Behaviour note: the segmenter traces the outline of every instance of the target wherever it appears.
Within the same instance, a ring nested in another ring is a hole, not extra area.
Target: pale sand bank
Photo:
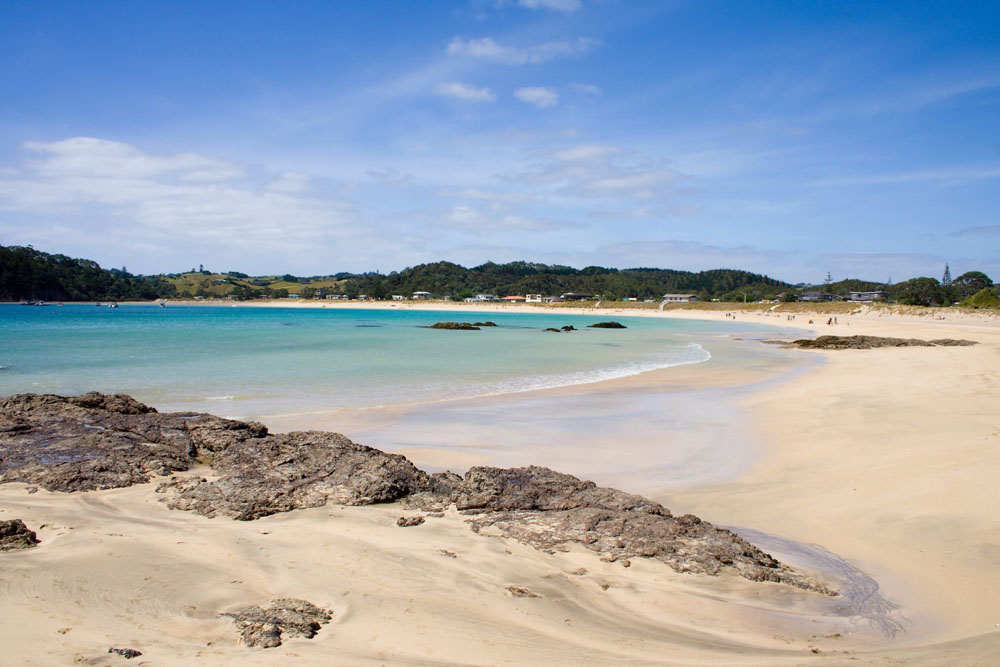
[[[887,639],[863,619],[838,617],[827,600],[782,586],[677,574],[658,563],[634,559],[631,568],[601,562],[591,553],[545,554],[519,544],[475,535],[453,514],[411,529],[395,527],[399,508],[321,508],[242,523],[165,510],[149,486],[77,495],[27,494],[21,485],[0,486],[0,518],[23,518],[44,542],[31,551],[0,554],[0,641],[14,664],[69,664],[80,655],[93,665],[122,660],[104,653],[110,645],[139,647],[150,664],[376,664],[583,664],[884,664],[993,664],[1000,651],[1000,493],[1000,419],[1000,330],[995,323],[839,315],[839,327],[814,326],[821,333],[973,338],[982,344],[971,348],[920,348],[798,353],[825,360],[783,383],[771,383],[738,399],[753,428],[748,436],[766,446],[738,479],[662,490],[655,496],[677,513],[691,512],[721,525],[742,526],[825,548],[876,579],[886,599],[900,606],[906,632]],[[250,650],[237,645],[235,627],[217,611],[285,596],[301,597],[334,610],[334,621],[313,640],[293,639],[278,649]],[[564,390],[563,394],[604,392],[643,396],[668,372]],[[806,320],[746,315],[746,320],[804,328]],[[505,586],[520,585],[545,596],[539,599],[508,597]],[[724,318],[722,314],[671,311],[664,316]],[[463,470],[469,462],[458,459],[442,464]],[[582,566],[588,575],[568,574]]]

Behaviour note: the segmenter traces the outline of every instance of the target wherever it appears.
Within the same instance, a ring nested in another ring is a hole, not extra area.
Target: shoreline
[[[1000,426],[993,417],[1000,392],[1000,323],[992,318],[943,320],[869,312],[838,316],[841,324],[829,327],[816,315],[812,326],[801,312],[796,319],[737,311],[738,321],[823,333],[975,338],[975,347],[792,352],[812,361],[789,375],[754,382],[737,398],[752,438],[763,445],[758,457],[736,477],[646,494],[678,513],[691,512],[720,526],[739,526],[822,547],[871,576],[907,618],[904,634],[891,640],[856,629],[858,636],[833,639],[814,634],[834,621],[766,585],[750,587],[730,581],[665,575],[652,564],[635,563],[625,576],[574,553],[553,557],[529,553],[513,543],[486,540],[488,547],[468,542],[448,525],[420,537],[385,541],[395,528],[380,527],[400,512],[391,506],[359,518],[352,508],[330,507],[256,521],[250,533],[278,531],[285,560],[344,558],[359,546],[383,567],[392,568],[390,552],[432,549],[424,538],[453,540],[448,547],[462,554],[463,577],[479,583],[504,560],[503,545],[517,554],[517,568],[501,567],[503,578],[544,583],[547,598],[572,600],[600,611],[570,614],[579,630],[549,627],[546,614],[565,615],[567,610],[551,606],[542,614],[504,606],[508,614],[527,614],[547,630],[532,635],[525,625],[464,607],[470,619],[491,620],[511,632],[529,632],[544,653],[570,640],[569,652],[547,654],[556,663],[595,648],[586,633],[614,642],[600,627],[625,608],[635,615],[616,651],[592,654],[607,660],[646,661],[665,654],[690,663],[787,664],[809,659],[904,659],[908,664],[987,663],[1000,647],[1000,578],[995,573],[1000,560],[1000,503],[993,488],[1000,472],[995,452]],[[124,534],[142,534],[137,524],[106,506],[111,498],[121,498],[125,512],[138,516],[151,510],[159,523],[187,531],[207,550],[209,537],[223,527],[229,550],[249,535],[238,527],[167,511],[135,490],[91,493],[72,499],[42,492],[32,497],[8,484],[0,488],[2,518],[12,518],[15,507],[29,518],[66,514],[40,535],[45,545],[70,539],[56,530],[75,522],[98,535],[121,523]],[[529,392],[539,401],[617,395],[626,402],[691,381],[691,368],[676,367],[619,379]],[[568,563],[581,563],[622,587],[614,608],[603,597],[581,596],[572,580],[545,579],[553,569],[568,572]],[[554,309],[562,314],[675,317],[727,321],[724,311],[600,309]],[[302,549],[293,535],[318,529],[317,518],[337,515],[343,523],[322,528],[324,539],[348,549],[327,554]],[[330,627],[337,640],[289,643],[310,664],[319,664],[345,641],[345,628]],[[435,612],[474,635],[475,629],[448,611],[462,594],[491,606],[490,598],[463,586],[451,595],[436,594]],[[354,579],[325,580],[315,568],[304,567],[316,580],[369,592],[386,583],[378,573],[352,569]],[[467,645],[471,662],[528,662],[531,655],[493,644],[492,651]],[[369,623],[379,624],[368,605],[336,594],[329,604]],[[450,312],[538,312],[538,307],[454,305]],[[415,569],[400,577],[443,577],[435,559],[417,558]],[[403,621],[408,614],[384,596],[413,597],[414,590],[391,588],[380,598],[391,611],[387,617]],[[448,660],[422,639],[416,652],[400,662]],[[88,523],[70,509],[101,506],[108,527]],[[290,572],[282,585],[264,585],[275,595],[292,595],[304,582]],[[277,654],[215,653],[215,661],[267,661]],[[379,660],[361,642],[348,640],[357,663]],[[177,664],[195,658],[194,649],[171,639]],[[206,574],[207,592],[224,589],[225,571]],[[709,373],[706,386],[730,387],[734,378]],[[509,394],[468,400],[489,404],[509,402]],[[641,590],[657,591],[685,602],[670,604]],[[436,617],[419,611],[414,621],[425,625]],[[18,629],[0,633],[20,647]],[[663,613],[650,615],[634,605],[641,602]],[[419,310],[446,310],[439,304],[420,304]],[[241,567],[216,550],[227,568]],[[335,307],[368,309],[375,304],[351,304]],[[258,558],[251,561],[258,568],[270,567]],[[710,634],[693,632],[701,622]],[[819,622],[810,638],[808,622]],[[287,304],[291,308],[331,306]],[[221,622],[212,631],[229,632]]]

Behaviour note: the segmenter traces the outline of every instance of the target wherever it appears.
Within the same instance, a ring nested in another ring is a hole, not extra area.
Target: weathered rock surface
[[[606,321],[588,325],[589,328],[601,328],[622,329],[626,328],[626,326],[616,321]]]
[[[201,478],[173,478],[159,485],[157,492],[165,494],[168,506],[175,509],[191,510],[207,516],[225,515],[240,520],[251,520],[279,512],[322,506],[328,502],[345,505],[361,505],[395,501],[426,488],[427,476],[404,457],[354,443],[340,434],[313,431],[266,436],[239,442],[214,455],[211,468],[221,477],[211,481]]]
[[[572,544],[579,544],[597,553],[605,560],[616,561],[637,557],[655,558],[677,571],[717,575],[728,567],[750,580],[779,582],[828,595],[835,594],[819,582],[798,574],[730,531],[716,527],[692,515],[674,516],[663,506],[640,496],[608,488],[542,467],[502,469],[489,467],[474,467],[462,478],[452,473],[435,474],[430,477],[431,491],[406,498],[404,504],[425,509],[434,509],[454,503],[458,510],[474,516],[470,523],[475,532],[491,529],[541,550],[564,551]]]
[[[197,465],[211,465],[213,477],[172,476],[157,488],[171,508],[248,520],[295,509],[328,504],[360,505],[401,500],[407,508],[439,513],[453,505],[467,516],[474,531],[503,535],[547,551],[565,550],[576,543],[613,562],[638,557],[656,558],[678,571],[718,574],[728,569],[752,580],[780,582],[826,594],[832,591],[793,571],[733,533],[687,515],[676,517],[656,502],[541,467],[510,468],[474,467],[462,476],[449,472],[426,475],[406,458],[354,443],[340,434],[311,431],[270,435],[264,426],[190,413],[162,414],[126,396],[109,396],[93,393],[78,397],[23,395],[0,399],[0,483],[15,481],[38,484],[51,491],[75,491],[126,486]]]
[[[116,654],[128,659],[141,656],[143,655],[141,651],[131,648],[115,648],[113,647],[108,650],[108,654]]]
[[[938,339],[926,341],[919,339],[909,339],[861,335],[847,336],[824,335],[813,339],[801,339],[788,342],[788,346],[810,349],[870,349],[886,347],[905,347],[918,346],[922,347],[937,346],[966,346],[977,345],[976,341],[957,339]]]
[[[39,542],[35,532],[30,530],[19,518],[12,520],[8,520],[0,521],[0,552],[27,549],[36,546]]]
[[[407,517],[400,517],[397,521],[397,526],[402,527],[413,527],[421,525],[425,522],[425,517],[418,515],[419,516]]]
[[[321,628],[322,624],[330,621],[332,617],[330,612],[301,599],[285,598],[273,600],[269,607],[249,606],[220,615],[233,618],[240,631],[241,641],[250,647],[271,648],[281,646],[283,633],[287,638],[300,637],[312,639]]]
[[[268,432],[262,425],[222,419],[211,415],[188,413],[158,414],[156,410],[124,395],[106,395],[94,392],[77,397],[25,394],[0,399],[0,482],[22,482],[36,484],[50,491],[79,491],[123,487],[149,481],[152,475],[164,475],[188,469],[200,457],[207,457],[240,441],[256,438]]]
[[[472,326],[479,327],[497,327],[498,325],[491,321],[485,321],[483,322],[474,322]]]
[[[480,330],[480,327],[467,322],[458,322],[447,321],[436,323],[425,328],[452,330]]]

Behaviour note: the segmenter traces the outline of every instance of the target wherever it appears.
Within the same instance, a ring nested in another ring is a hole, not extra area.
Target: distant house
[[[346,298],[346,295],[336,294],[328,294],[324,297],[329,300],[337,300]]]
[[[493,302],[500,301],[500,299],[494,295],[490,294],[478,294],[473,297],[466,298],[464,301],[469,302]]]
[[[885,291],[878,291],[856,292],[851,291],[849,299],[851,301],[869,301],[882,300],[886,299],[888,295]]]
[[[689,303],[698,301],[698,297],[693,294],[666,294],[662,296],[662,302],[677,303]]]
[[[593,300],[595,295],[586,293],[576,293],[570,292],[562,294],[560,298],[563,300],[568,300],[572,301],[579,300]]]
[[[525,297],[525,301],[529,303],[542,303],[542,294],[527,294]]]
[[[412,299],[431,299],[431,293],[424,291],[415,291],[412,295]]]
[[[299,299],[300,297],[301,296],[297,293],[290,293],[287,298],[292,299]]]
[[[565,299],[562,297],[549,296],[551,297],[544,297],[543,300],[546,303],[556,303],[563,302]]]
[[[509,296],[505,296],[501,298],[501,301],[512,303],[521,303],[526,302],[526,297],[517,295],[511,295]]]
[[[405,300],[408,298],[403,295],[397,295],[393,294],[395,295],[391,295],[391,299],[395,301],[400,301]]]
[[[637,302],[639,298],[633,297],[625,297],[620,300],[623,302]]]
[[[808,291],[810,292],[805,292],[799,296],[799,301],[813,302],[826,301],[834,301],[836,297],[832,294],[814,291]]]

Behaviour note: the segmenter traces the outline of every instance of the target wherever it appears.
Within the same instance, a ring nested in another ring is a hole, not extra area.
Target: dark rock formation
[[[446,321],[436,323],[424,328],[452,330],[480,330],[480,327],[467,322],[456,322]]]
[[[618,329],[622,329],[626,328],[625,325],[615,321],[606,321],[588,325],[589,328],[601,328]]]
[[[571,331],[575,331],[577,330],[574,326],[570,325],[565,325],[561,327],[561,331],[567,332]]]
[[[116,654],[121,656],[127,659],[131,659],[143,655],[141,651],[131,648],[109,648],[108,651],[109,654]]]
[[[730,531],[716,527],[692,515],[674,516],[663,506],[640,496],[608,488],[545,468],[533,466],[509,469],[478,467],[470,469],[464,478],[448,473],[431,475],[431,491],[408,497],[403,504],[426,509],[434,509],[454,503],[459,510],[474,516],[470,524],[477,533],[489,528],[539,549],[549,551],[566,551],[570,544],[581,544],[610,562],[639,557],[656,558],[677,571],[717,575],[729,567],[750,580],[779,582],[828,595],[835,594],[818,582],[795,572]]]
[[[268,432],[262,425],[222,419],[209,415],[189,413],[161,414],[125,395],[111,396],[94,392],[77,397],[25,394],[0,399],[0,482],[22,482],[36,484],[50,491],[79,491],[123,487],[149,481],[152,475],[164,475],[187,469],[200,458],[211,458],[212,453],[244,440],[256,438]]]
[[[825,335],[812,339],[801,339],[790,342],[788,346],[810,349],[870,349],[886,347],[935,346],[968,346],[977,344],[976,341],[953,339],[939,339],[927,341],[918,339],[909,339],[860,335],[846,336]]]
[[[280,646],[283,634],[290,638],[299,636],[312,639],[321,628],[322,624],[330,621],[332,617],[330,612],[301,599],[286,598],[273,600],[269,607],[249,606],[220,615],[233,618],[240,631],[241,640],[250,647],[270,648]]]
[[[499,325],[491,321],[486,321],[484,322],[474,322],[472,326],[479,327],[495,327]]]
[[[550,328],[543,329],[545,330],[543,331],[550,332],[554,332],[559,333],[561,332],[560,329],[550,327]]]
[[[469,516],[473,530],[511,537],[541,550],[556,551],[578,543],[612,562],[639,557],[656,558],[678,571],[718,574],[728,568],[751,580],[780,582],[830,595],[827,588],[793,571],[733,533],[689,515],[675,517],[663,506],[640,496],[607,488],[541,467],[511,468],[473,467],[464,477],[449,472],[427,475],[404,457],[353,443],[340,434],[311,431],[272,435],[260,424],[231,421],[209,415],[185,413],[162,414],[126,396],[109,396],[93,393],[78,397],[23,395],[0,399],[0,482],[36,483],[51,491],[78,491],[131,485],[197,465],[211,465],[214,478],[173,476],[157,488],[171,508],[248,520],[280,512],[332,503],[358,505],[403,500],[405,506],[426,512],[441,512],[452,505]],[[417,525],[422,518],[402,519],[399,525]]]
[[[34,531],[29,530],[21,519],[8,520],[0,521],[0,552],[18,550],[30,548],[36,546],[39,542]]]
[[[312,431],[267,436],[239,442],[214,456],[212,467],[220,477],[212,482],[202,478],[173,478],[159,485],[157,492],[165,494],[168,506],[175,509],[191,510],[210,517],[219,514],[242,520],[251,520],[279,512],[322,506],[329,502],[345,505],[361,505],[394,501],[426,488],[428,475],[418,469],[406,458],[354,443],[340,434]]]
[[[412,527],[421,525],[426,522],[424,516],[419,516],[407,517],[400,517],[397,521],[397,526],[402,527]]]

